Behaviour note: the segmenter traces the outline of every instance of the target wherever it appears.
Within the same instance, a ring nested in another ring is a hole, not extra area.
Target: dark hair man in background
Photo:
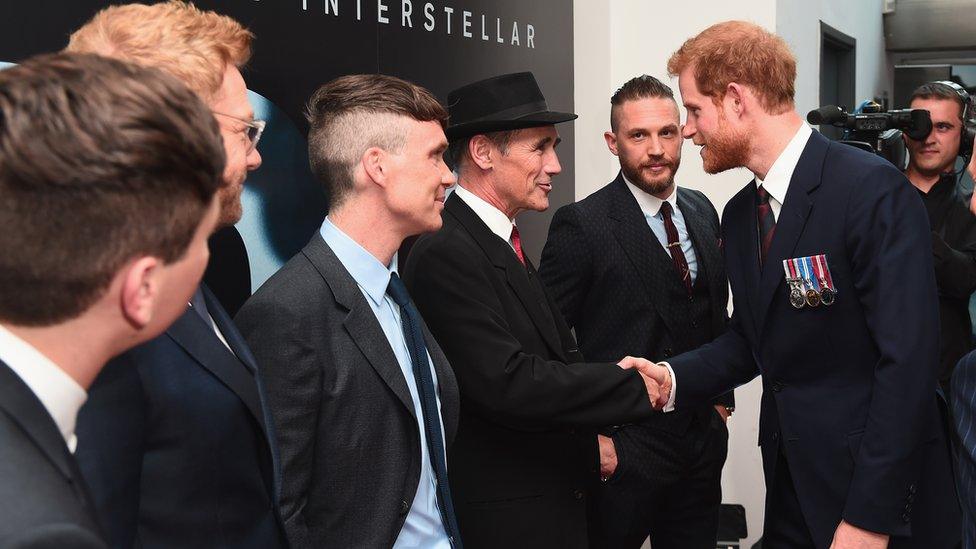
[[[282,508],[290,539],[296,548],[345,547],[461,548],[446,468],[446,451],[457,428],[459,400],[456,382],[446,358],[424,325],[398,275],[397,251],[406,237],[439,229],[446,190],[455,180],[444,162],[446,110],[427,90],[398,78],[380,75],[343,76],[321,87],[309,102],[309,154],[312,171],[327,186],[331,206],[318,234],[246,302],[235,319],[268,375],[269,400],[278,430],[283,466]]]
[[[976,287],[976,219],[958,186],[955,163],[966,134],[963,116],[971,109],[960,94],[947,84],[935,82],[920,86],[912,94],[909,107],[913,109],[924,109],[930,112],[933,128],[924,140],[916,141],[905,137],[911,157],[905,174],[917,189],[927,210],[930,225],[936,280],[939,292],[941,336],[939,383],[948,396],[953,370],[958,361],[973,348],[969,300]]]
[[[766,481],[764,547],[951,548],[959,543],[959,509],[952,480],[950,455],[938,404],[938,304],[927,217],[917,193],[894,166],[873,154],[830,141],[811,130],[794,109],[796,61],[784,40],[754,24],[732,20],[712,26],[685,42],[668,61],[669,74],[678,75],[682,100],[689,114],[682,134],[700,147],[705,170],[710,174],[745,166],[756,177],[730,200],[722,217],[722,232],[734,306],[730,329],[710,343],[669,360],[671,371],[655,368],[665,386],[671,381],[670,399],[679,407],[700,404],[761,374],[763,383],[759,436]]]
[[[92,394],[79,419],[79,461],[113,545],[121,549],[135,546],[272,548],[285,545],[284,531],[277,513],[278,468],[272,422],[265,408],[260,369],[227,313],[204,283],[193,294],[190,306],[165,334],[113,360],[94,384]],[[250,56],[252,34],[233,19],[176,0],[152,5],[131,4],[106,8],[73,34],[67,50],[96,53],[158,68],[177,77],[207,103],[219,126],[227,161],[218,195],[220,206],[219,228],[234,224],[242,215],[240,199],[246,174],[261,165],[256,146],[264,123],[255,119],[240,70]]]
[[[650,361],[628,357],[619,363],[585,363],[555,302],[550,298],[532,264],[524,254],[514,219],[519,212],[547,210],[554,176],[562,170],[555,149],[560,140],[554,124],[575,119],[577,115],[550,111],[532,73],[516,73],[483,80],[450,92],[448,99],[450,112],[449,155],[460,180],[444,207],[444,228],[417,241],[408,258],[403,277],[457,374],[463,405],[458,435],[450,456],[452,479],[461,531],[468,547],[522,547],[567,549],[587,546],[586,495],[598,479],[597,428],[647,418],[658,395],[657,384],[623,368]]]
[[[702,192],[676,187],[674,179],[680,163],[682,139],[678,107],[670,88],[653,77],[645,75],[628,80],[611,98],[611,131],[604,133],[610,151],[619,158],[620,172],[614,181],[580,202],[558,209],[552,221],[539,272],[580,343],[580,351],[592,361],[630,355],[664,359],[696,348],[724,332],[727,323],[728,285],[720,244],[718,214]],[[724,423],[735,403],[731,391],[711,403],[666,414],[655,414],[639,423],[615,428],[599,438],[603,482],[597,492],[596,510],[602,536],[599,547],[638,548],[650,533],[653,548],[714,548],[721,497],[721,472],[727,453],[728,432]]]
[[[36,57],[0,73],[0,292],[0,547],[101,547],[95,511],[74,460],[76,415],[86,398],[86,391],[108,359],[162,332],[182,311],[203,273],[208,257],[207,238],[216,224],[219,207],[214,197],[225,161],[216,124],[205,105],[178,81],[160,72],[90,55],[64,54]]]

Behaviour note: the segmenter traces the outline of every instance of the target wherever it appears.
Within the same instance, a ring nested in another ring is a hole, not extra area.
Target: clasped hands
[[[656,410],[662,410],[670,399],[672,384],[671,376],[667,367],[652,362],[643,358],[627,356],[616,364],[623,369],[636,369],[641,376],[644,382],[651,405]]]

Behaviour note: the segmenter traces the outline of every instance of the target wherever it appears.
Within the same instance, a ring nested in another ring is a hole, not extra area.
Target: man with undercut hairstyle
[[[215,195],[225,163],[217,126],[207,107],[177,80],[160,72],[91,55],[63,54],[37,57],[0,73],[0,264],[0,547],[105,548],[92,500],[74,459],[76,416],[90,386],[108,359],[161,333],[181,313],[203,273],[208,257],[207,238],[216,224],[219,208]]]
[[[676,186],[674,179],[680,163],[682,139],[678,108],[671,89],[653,76],[643,75],[627,81],[611,98],[610,130],[604,136],[611,153],[619,158],[620,172],[614,181],[585,199],[559,209],[552,220],[539,271],[571,328],[575,329],[581,352],[591,360],[608,360],[628,355],[665,359],[705,344],[724,331],[727,323],[728,286],[720,244],[718,214],[702,192]],[[727,453],[728,433],[725,423],[734,405],[732,392],[696,407],[667,414],[656,414],[638,423],[608,428],[599,437],[602,482],[596,492],[594,530],[591,536],[599,547],[638,549],[649,534],[654,549],[711,549],[715,546],[721,497],[721,474]]]
[[[79,460],[114,548],[128,548],[134,546],[272,548],[287,545],[277,509],[280,475],[272,421],[264,400],[261,369],[221,303],[204,283],[191,296],[189,308],[164,334],[114,359],[96,381],[79,421]],[[265,123],[255,119],[240,69],[250,57],[252,34],[231,18],[176,0],[149,5],[131,4],[105,8],[71,36],[68,50],[100,54],[158,68],[176,77],[202,98],[219,126],[227,161],[218,195],[220,206],[219,227],[232,226],[242,215],[240,199],[246,174],[262,163],[256,147]]]
[[[312,171],[323,183],[331,199],[328,215],[308,244],[261,287],[235,318],[261,364],[267,369],[269,400],[278,430],[283,465],[282,510],[293,547],[305,549],[325,547],[461,549],[462,545],[454,512],[446,455],[457,428],[459,400],[457,385],[449,364],[425,325],[398,275],[398,250],[406,237],[439,229],[446,190],[455,180],[441,157],[448,144],[443,129],[448,114],[428,90],[394,77],[374,74],[343,76],[320,87],[309,101],[309,155]]]

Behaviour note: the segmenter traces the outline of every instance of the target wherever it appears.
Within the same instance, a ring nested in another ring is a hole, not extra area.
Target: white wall
[[[858,100],[870,98],[891,87],[891,74],[887,66],[883,42],[881,0],[728,0],[659,1],[637,0],[574,0],[575,108],[580,117],[575,124],[576,198],[580,200],[613,179],[619,166],[607,150],[602,135],[609,127],[609,99],[615,89],[633,76],[646,73],[670,83],[677,96],[677,82],[666,75],[666,60],[685,40],[714,23],[731,19],[749,20],[783,35],[798,57],[797,108],[803,114],[819,106],[820,20],[857,39],[855,92]],[[731,426],[729,456],[723,475],[723,500],[746,506],[749,535],[742,547],[750,547],[761,534],[765,490],[758,447],[758,411],[761,388],[758,379],[736,391],[737,411]],[[703,191],[721,212],[730,197],[753,178],[747,171],[735,170],[716,175],[705,175],[697,147],[687,141],[682,148],[682,163],[677,179],[679,185]]]

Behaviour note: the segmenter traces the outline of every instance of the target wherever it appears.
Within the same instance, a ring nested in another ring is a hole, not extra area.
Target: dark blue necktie
[[[462,547],[451,495],[446,465],[444,439],[441,427],[432,373],[421,325],[419,313],[410,298],[407,289],[396,273],[392,273],[387,292],[401,310],[401,321],[416,383],[420,396],[429,455],[437,479],[437,498],[445,529],[454,548],[461,549]]]

